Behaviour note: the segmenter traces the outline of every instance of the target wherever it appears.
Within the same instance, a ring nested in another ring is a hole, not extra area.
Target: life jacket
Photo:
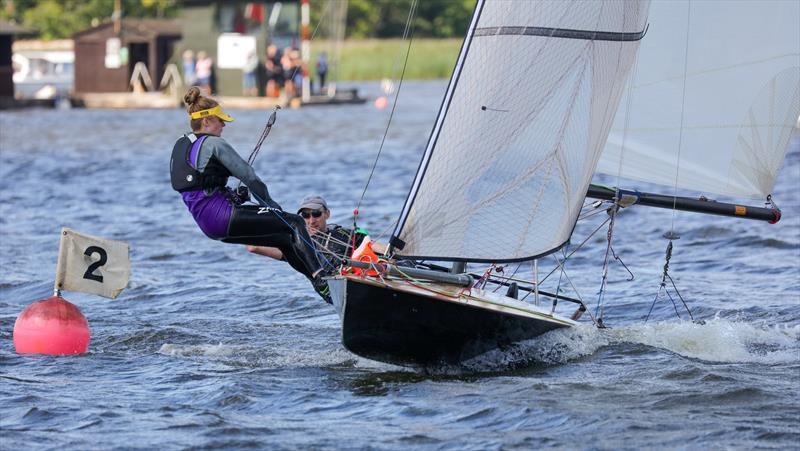
[[[179,192],[206,190],[225,186],[230,175],[230,171],[212,157],[201,174],[196,168],[198,155],[201,145],[209,135],[203,134],[197,136],[193,134],[183,135],[176,143],[172,152],[170,167],[172,188]]]

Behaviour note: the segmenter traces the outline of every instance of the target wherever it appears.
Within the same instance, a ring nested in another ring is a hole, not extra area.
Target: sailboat
[[[404,365],[458,363],[492,349],[536,337],[552,330],[575,326],[588,307],[582,299],[540,290],[537,261],[567,247],[588,196],[610,203],[609,248],[615,211],[635,204],[777,222],[781,213],[769,197],[800,111],[800,39],[796,20],[800,15],[798,2],[691,2],[605,1],[575,2],[478,0],[451,78],[417,172],[390,241],[389,258],[373,261],[350,260],[343,272],[329,280],[334,305],[342,321],[342,344],[351,352],[370,359]],[[590,184],[595,173],[665,186],[667,195]],[[497,273],[497,264],[530,261],[535,272],[533,281]],[[709,201],[706,194],[769,200],[764,207]],[[703,193],[697,198],[676,195],[678,190]],[[488,263],[489,269],[476,272],[468,268]],[[601,328],[603,318],[591,318]]]

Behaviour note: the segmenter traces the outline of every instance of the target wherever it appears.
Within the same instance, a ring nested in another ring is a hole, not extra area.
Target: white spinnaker
[[[800,1],[702,1],[653,2],[649,16],[649,29],[641,44],[629,111],[626,91],[597,171],[615,176],[708,193],[763,199],[772,192],[775,178],[782,164],[791,134],[800,114]],[[685,102],[681,121],[685,61],[686,59]],[[624,152],[620,152],[624,140]]]
[[[445,260],[506,261],[526,259],[553,251],[563,245],[571,234],[618,105],[646,21],[648,1],[484,1],[480,0],[424,157],[394,235],[405,243],[399,255]]]

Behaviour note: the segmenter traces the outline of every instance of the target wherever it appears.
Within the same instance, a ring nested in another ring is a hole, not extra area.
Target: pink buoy
[[[57,355],[86,353],[90,340],[90,330],[87,320],[77,306],[58,296],[54,296],[47,299],[34,302],[23,310],[17,318],[14,326],[13,337],[16,352]]]
[[[374,106],[379,109],[385,109],[389,104],[387,97],[383,96],[379,96],[374,102]]]

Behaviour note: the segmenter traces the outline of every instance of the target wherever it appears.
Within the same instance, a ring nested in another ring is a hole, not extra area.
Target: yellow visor
[[[201,119],[210,116],[215,116],[223,121],[228,122],[232,122],[233,118],[225,113],[223,111],[219,105],[212,108],[198,111],[190,114],[191,119]]]

